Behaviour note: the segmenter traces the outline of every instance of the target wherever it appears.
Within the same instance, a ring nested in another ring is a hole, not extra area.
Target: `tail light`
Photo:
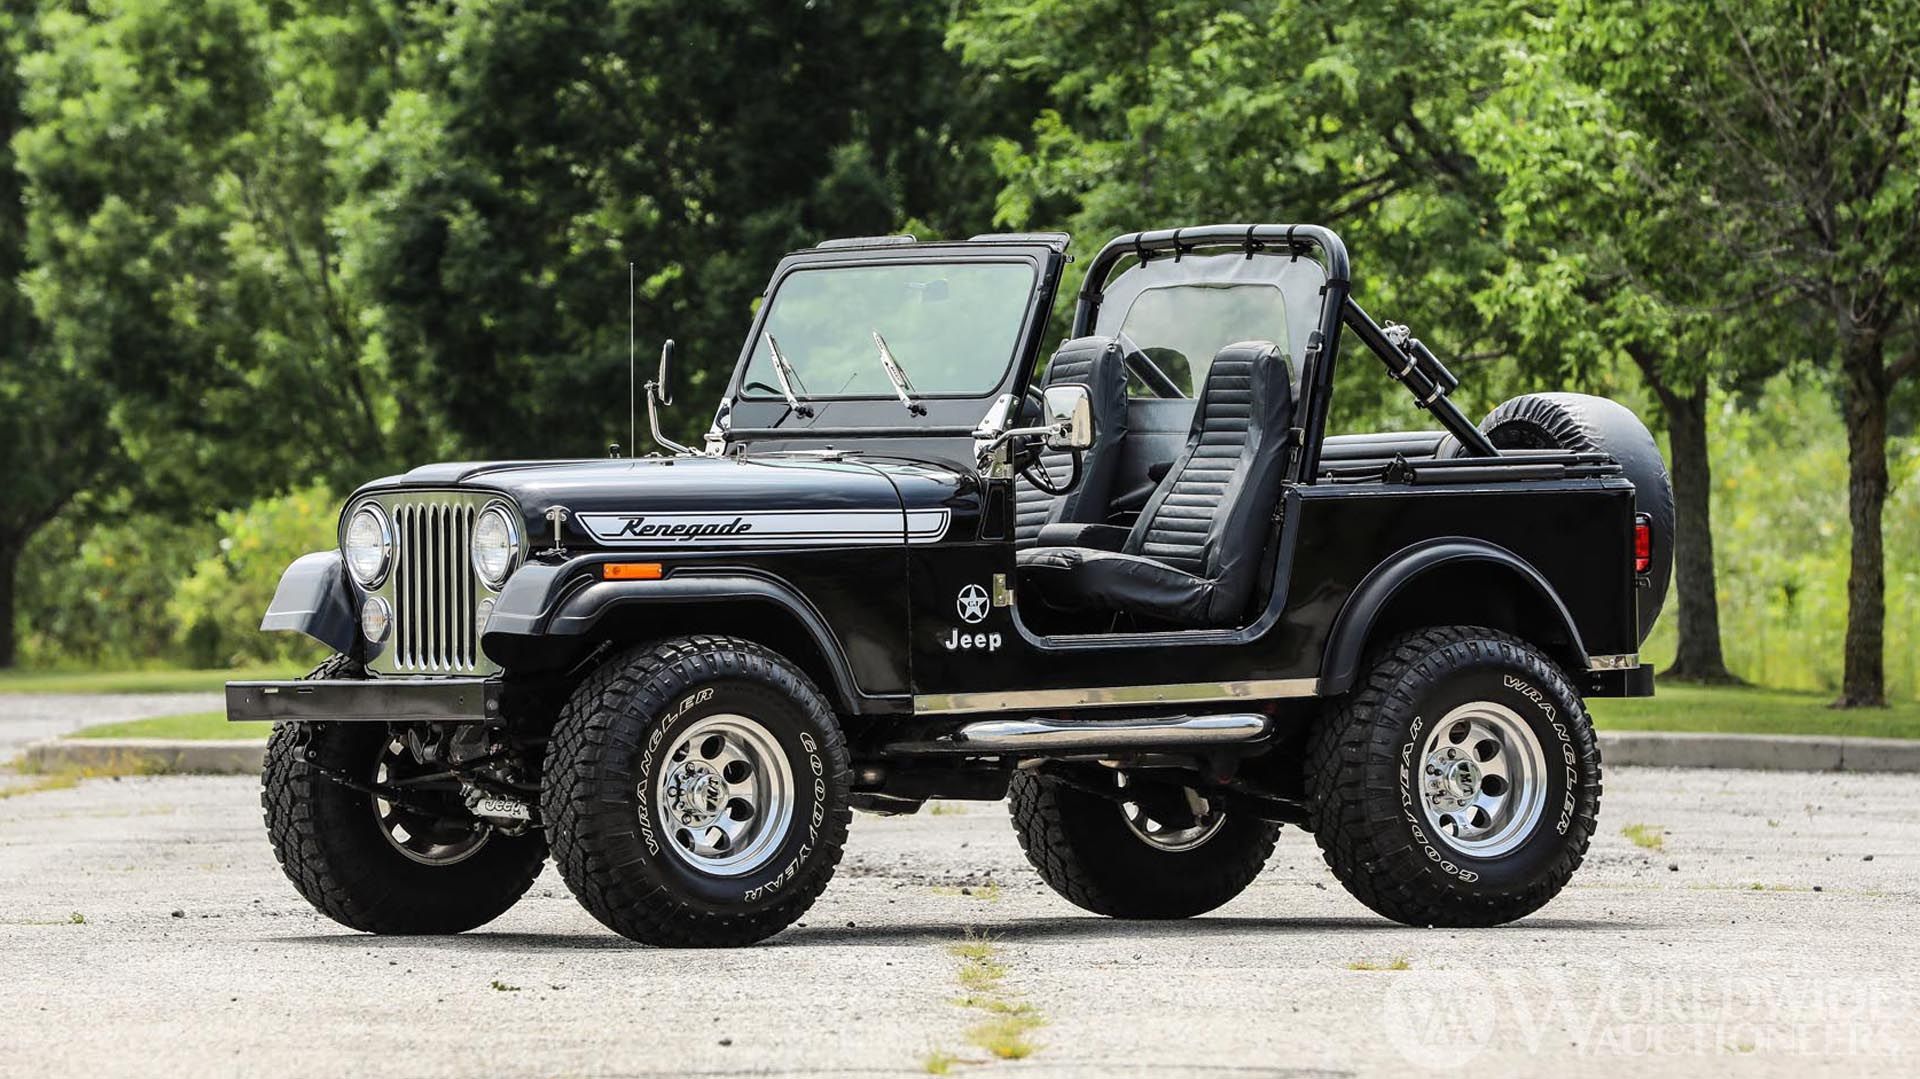
[[[1653,562],[1653,546],[1650,515],[1643,513],[1636,513],[1634,524],[1634,570],[1636,574],[1646,574],[1650,572]]]

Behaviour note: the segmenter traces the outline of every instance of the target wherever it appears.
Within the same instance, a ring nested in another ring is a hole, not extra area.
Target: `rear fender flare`
[[[1516,582],[1530,588],[1561,621],[1575,654],[1583,660],[1581,669],[1572,673],[1577,677],[1584,671],[1585,648],[1575,621],[1554,588],[1534,566],[1509,550],[1487,541],[1463,537],[1429,540],[1400,550],[1377,566],[1351,594],[1335,620],[1321,665],[1320,691],[1327,696],[1346,692],[1356,681],[1379,616],[1401,592],[1431,571],[1464,563],[1491,564],[1511,572]]]

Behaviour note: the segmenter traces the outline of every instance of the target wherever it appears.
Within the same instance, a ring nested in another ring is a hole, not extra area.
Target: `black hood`
[[[945,467],[898,460],[798,454],[726,458],[695,456],[546,461],[464,462],[429,465],[364,486],[361,495],[400,490],[457,489],[494,491],[520,507],[528,537],[543,547],[554,535],[548,511],[557,506],[566,509],[565,542],[568,547],[642,547],[763,545],[778,542],[935,541],[946,533],[958,493],[971,479]]]

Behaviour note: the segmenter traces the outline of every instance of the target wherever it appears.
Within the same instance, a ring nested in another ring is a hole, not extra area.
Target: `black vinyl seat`
[[[1089,390],[1097,440],[1083,452],[1080,482],[1064,495],[1054,496],[1040,490],[1020,476],[1016,478],[1015,547],[1032,547],[1046,525],[1099,523],[1105,521],[1120,469],[1120,459],[1127,432],[1126,373],[1122,347],[1114,337],[1091,336],[1065,341],[1054,353],[1044,377],[1043,387],[1080,383]],[[1059,450],[1043,451],[1039,464],[1057,483],[1066,480],[1071,472],[1070,451]]]
[[[1255,589],[1274,508],[1288,464],[1293,404],[1290,362],[1272,342],[1242,342],[1223,347],[1215,357],[1199,396],[1186,447],[1155,491],[1134,527],[1111,549],[1087,542],[1121,530],[1047,528],[1039,546],[1018,553],[1019,582],[1045,605],[1067,611],[1115,611],[1194,628],[1235,625],[1242,618]],[[1049,546],[1049,534],[1077,538],[1078,546]]]

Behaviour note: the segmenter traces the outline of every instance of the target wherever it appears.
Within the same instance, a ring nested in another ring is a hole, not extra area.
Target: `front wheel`
[[[1600,758],[1593,730],[1580,697],[1555,664],[1531,645],[1496,630],[1447,626],[1406,634],[1379,652],[1352,697],[1322,720],[1311,741],[1307,765],[1311,823],[1327,864],[1352,894],[1377,913],[1409,925],[1467,927],[1504,924],[1534,912],[1558,894],[1581,863],[1596,822],[1601,786]]]
[[[277,725],[269,741],[263,775],[262,805],[276,858],[298,891],[319,911],[349,928],[381,934],[453,934],[480,926],[503,914],[522,897],[543,868],[547,848],[538,830],[510,836],[467,813],[456,783],[435,779],[436,768],[419,764],[405,742],[381,723],[342,722]],[[413,800],[404,806],[340,782],[343,777],[359,785],[407,786]]]
[[[602,666],[575,691],[556,725],[548,750],[542,805],[556,864],[576,898],[602,923],[632,940],[664,946],[746,945],[776,933],[805,912],[829,882],[839,859],[850,819],[850,763],[836,719],[818,688],[792,664],[757,644],[732,638],[693,636],[635,650]]]

